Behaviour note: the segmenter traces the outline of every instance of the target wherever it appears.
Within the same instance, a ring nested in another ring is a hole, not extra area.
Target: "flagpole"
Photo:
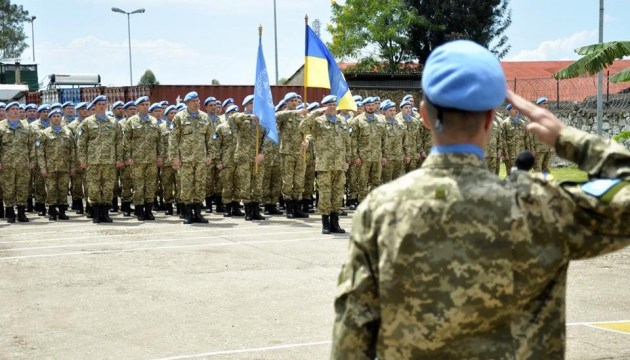
[[[256,154],[255,161],[254,174],[258,174],[258,164],[257,160],[259,153],[259,123],[257,123],[256,126]],[[263,30],[262,25],[259,25],[259,44],[262,40],[262,32]]]
[[[306,58],[306,54],[308,50],[309,49],[305,49],[305,55],[304,74],[303,99],[303,103],[307,104],[307,92],[308,86],[307,88],[308,80],[308,62]],[[307,32],[308,20],[308,16],[306,13],[305,18],[305,37],[306,39]],[[306,163],[307,154],[307,150],[303,148],[303,162]],[[303,143],[306,139],[306,137],[304,134],[303,137]],[[306,43],[305,41],[305,45],[306,47]]]

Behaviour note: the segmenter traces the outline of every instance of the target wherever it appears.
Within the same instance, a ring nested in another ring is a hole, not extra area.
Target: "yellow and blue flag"
[[[346,81],[336,61],[325,45],[307,23],[306,25],[305,68],[304,87],[326,88],[331,90],[331,94],[336,95],[338,99],[338,104],[337,108],[343,110],[357,110],[355,102],[351,94]]]
[[[256,76],[254,88],[254,95],[253,112],[259,120],[260,124],[266,131],[266,136],[277,144],[279,141],[275,115],[275,111],[269,79],[263,52],[261,38],[259,38],[259,43],[257,59]]]

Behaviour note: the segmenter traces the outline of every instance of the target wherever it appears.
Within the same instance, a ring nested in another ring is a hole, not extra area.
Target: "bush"
[[[625,140],[630,139],[630,132],[621,132],[613,137],[612,139],[617,142],[619,143],[623,143]]]

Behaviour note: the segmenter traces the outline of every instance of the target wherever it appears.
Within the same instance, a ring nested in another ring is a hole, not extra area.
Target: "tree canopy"
[[[613,64],[614,61],[630,55],[630,41],[613,41],[605,43],[589,45],[575,49],[575,52],[583,57],[572,64],[562,69],[553,76],[557,79],[564,79],[578,77],[584,75],[593,75]],[[610,81],[615,83],[620,82],[626,82],[630,81],[630,67],[629,67],[610,77]]]
[[[30,20],[28,11],[24,9],[22,5],[11,4],[10,0],[0,0],[0,58],[18,58],[28,46],[25,40],[27,38],[24,32],[24,22],[29,21]]]
[[[149,69],[147,69],[141,77],[138,83],[138,85],[143,85],[148,86],[155,85],[159,85],[159,83],[156,78],[155,74]]]

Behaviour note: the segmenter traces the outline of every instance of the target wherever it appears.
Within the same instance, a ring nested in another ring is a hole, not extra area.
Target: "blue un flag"
[[[259,120],[261,126],[266,130],[266,136],[277,144],[279,140],[277,128],[276,124],[274,104],[272,96],[266,64],[263,52],[261,38],[259,38],[258,56],[257,58],[256,77],[254,89],[254,97],[253,112]]]

